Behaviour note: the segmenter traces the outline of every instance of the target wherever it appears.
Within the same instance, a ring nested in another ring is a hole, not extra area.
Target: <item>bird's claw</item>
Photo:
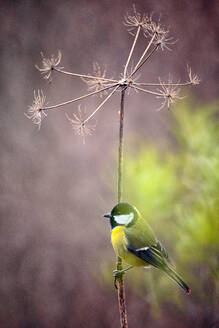
[[[119,270],[115,269],[117,270],[113,270],[113,276],[116,278],[118,278],[122,276],[125,272],[124,270]]]
[[[125,272],[124,270],[113,270],[114,281],[114,285],[116,289],[118,289],[117,282],[117,280],[121,279]]]
[[[118,289],[117,284],[117,280],[122,280],[122,278],[126,271],[130,270],[133,266],[131,266],[127,267],[128,268],[117,270],[119,269],[113,270],[114,281],[114,285],[116,289]]]

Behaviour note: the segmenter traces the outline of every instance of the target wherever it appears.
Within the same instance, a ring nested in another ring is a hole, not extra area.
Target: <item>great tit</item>
[[[115,253],[131,267],[123,270],[115,270],[117,274],[121,274],[133,267],[138,266],[146,267],[153,266],[162,270],[173,280],[177,282],[189,295],[191,290],[171,266],[167,251],[165,249],[156,237],[150,227],[143,218],[138,210],[133,206],[124,202],[122,202],[115,205],[110,214],[105,214],[104,217],[110,219],[111,229],[112,227],[111,238],[112,243]]]

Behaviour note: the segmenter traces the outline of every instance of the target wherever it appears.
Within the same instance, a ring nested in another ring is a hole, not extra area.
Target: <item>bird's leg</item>
[[[117,290],[117,283],[116,285],[117,279],[118,279],[122,277],[126,271],[127,271],[133,267],[134,266],[130,266],[126,268],[121,270],[113,270],[114,281],[114,285]]]
[[[116,270],[118,269],[114,270],[113,271],[113,276],[117,276],[121,275],[125,272],[132,268],[134,266],[130,266],[126,268],[121,270]]]

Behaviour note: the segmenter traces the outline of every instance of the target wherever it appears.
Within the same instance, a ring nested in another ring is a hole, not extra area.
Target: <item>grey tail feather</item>
[[[188,294],[192,293],[191,292],[191,289],[189,287],[182,279],[171,267],[167,266],[164,270],[169,277],[173,280],[178,283],[178,285],[182,287],[186,292]]]

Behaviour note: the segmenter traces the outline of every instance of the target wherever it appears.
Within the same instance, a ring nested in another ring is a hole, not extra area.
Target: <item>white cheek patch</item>
[[[115,221],[119,224],[123,224],[126,225],[130,223],[134,218],[134,213],[131,212],[131,213],[124,215],[120,215],[114,216]]]

